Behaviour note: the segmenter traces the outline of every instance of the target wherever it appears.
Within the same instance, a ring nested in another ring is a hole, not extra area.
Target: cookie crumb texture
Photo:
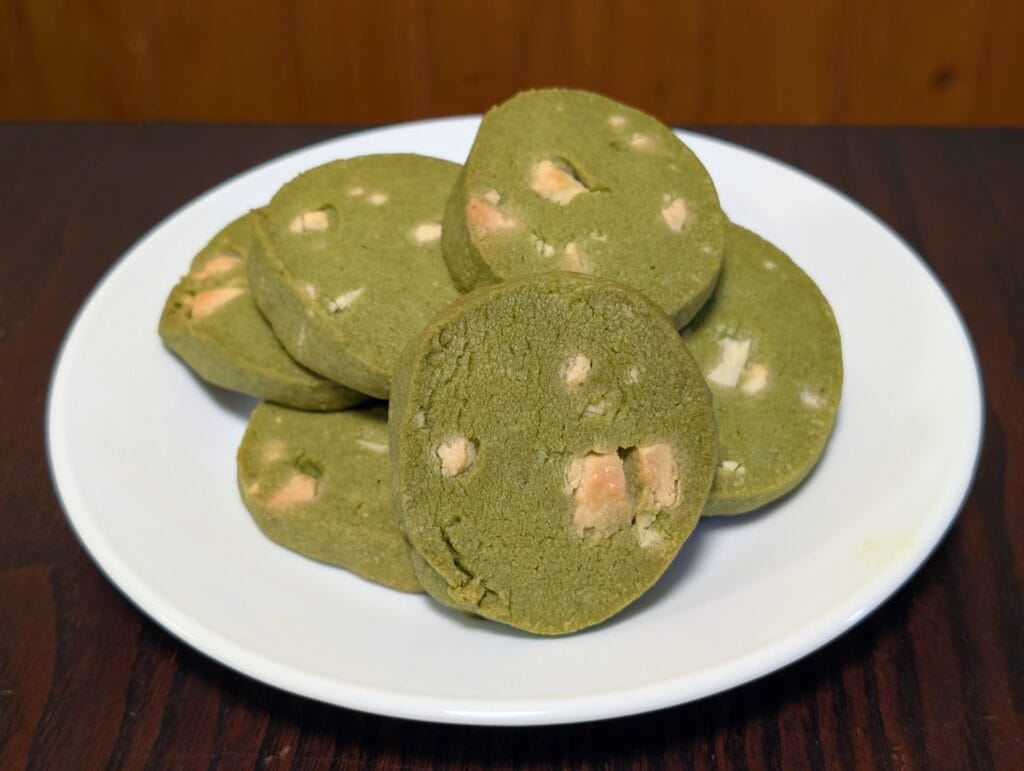
[[[721,444],[721,459],[707,505],[706,514],[738,514],[753,510],[789,492],[807,476],[823,452],[835,420],[841,392],[843,372],[840,335],[831,308],[813,281],[779,249],[750,231],[731,223],[727,229],[724,268],[714,295],[685,333],[684,342],[705,373],[711,389]]]
[[[536,633],[561,635],[605,620],[642,594],[668,566],[699,517],[713,478],[717,452],[710,396],[701,374],[666,315],[639,293],[613,282],[570,273],[552,272],[470,292],[441,314],[405,349],[397,372],[389,416],[396,510],[419,559],[413,560],[425,589],[445,604]],[[644,378],[631,379],[624,374],[643,370]]]
[[[725,222],[711,178],[694,154],[665,126],[652,117],[598,95],[578,90],[546,89],[519,93],[485,115],[466,163],[445,211],[443,234],[444,254],[456,284],[463,290],[531,273],[563,269],[612,279],[641,290],[682,326],[695,314],[713,289],[721,264]]]
[[[408,545],[392,513],[386,406],[373,406],[332,413],[311,413],[264,403],[254,409],[238,452],[238,483],[244,502],[260,529],[273,541],[305,556],[344,568],[367,579],[402,591],[420,591]]]

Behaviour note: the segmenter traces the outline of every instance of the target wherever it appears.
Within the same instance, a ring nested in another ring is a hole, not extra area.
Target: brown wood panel
[[[1024,755],[1024,375],[1024,130],[734,128],[715,132],[813,172],[862,202],[919,249],[949,289],[973,335],[985,378],[987,409],[984,443],[976,483],[953,530],[912,580],[870,618],[818,652],[762,680],[695,703],[621,720],[547,728],[496,729],[433,725],[369,716],[291,696],[233,673],[176,641],[131,606],[89,560],[62,517],[48,477],[42,431],[46,385],[61,338],[83,298],[112,262],[155,222],[210,185],[269,157],[337,133],[337,127],[221,126],[0,126],[0,231],[7,235],[0,262],[0,717],[0,769],[321,768],[666,768],[1019,769]]]
[[[525,87],[548,85],[582,86],[633,103],[672,123],[1024,124],[1024,4],[1013,0],[859,0],[511,0],[491,3],[478,0],[175,0],[84,2],[80,0],[8,0],[0,5],[0,119],[328,122],[380,122],[480,111]]]

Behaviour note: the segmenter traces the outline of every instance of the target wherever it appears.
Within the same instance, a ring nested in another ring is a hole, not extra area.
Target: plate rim
[[[480,116],[466,115],[406,122],[356,130],[299,147],[238,172],[180,205],[141,235],[102,275],[79,306],[57,350],[47,389],[44,422],[48,471],[69,527],[96,567],[139,611],[202,655],[268,686],[333,705],[391,717],[452,724],[502,726],[551,725],[610,719],[677,706],[750,683],[800,660],[838,638],[881,607],[924,566],[958,518],[974,482],[983,446],[985,402],[983,377],[976,347],[958,306],[931,266],[905,239],[877,215],[839,189],[797,167],[762,152],[728,140],[693,131],[674,130],[686,143],[695,138],[776,166],[832,194],[883,230],[916,263],[955,321],[974,370],[975,399],[969,416],[974,440],[971,462],[961,465],[950,502],[911,555],[892,564],[845,604],[817,617],[816,621],[732,660],[690,673],[638,686],[573,696],[538,699],[475,699],[471,708],[453,708],[451,698],[395,692],[347,682],[339,692],[337,683],[281,663],[227,639],[198,622],[141,578],[82,513],[73,513],[75,498],[82,499],[62,452],[66,449],[59,437],[64,401],[55,400],[66,387],[60,373],[79,328],[103,289],[153,236],[224,190],[260,173],[267,167],[325,148],[345,139],[391,130],[479,121]],[[850,614],[846,605],[860,606]]]

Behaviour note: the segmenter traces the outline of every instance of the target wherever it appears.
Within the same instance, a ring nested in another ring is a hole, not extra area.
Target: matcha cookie
[[[523,92],[486,114],[445,212],[443,239],[445,258],[457,285],[464,290],[530,273],[553,270],[574,271],[612,279],[640,290],[670,315],[678,328],[692,318],[712,291],[721,266],[724,222],[713,181],[695,155],[665,126],[648,115],[598,95],[581,91],[555,89]]]
[[[822,453],[834,422],[840,398],[843,370],[839,332],[830,306],[812,280],[779,249],[746,229],[730,224],[727,230],[723,272],[713,297],[684,335],[686,345],[702,369],[711,388],[719,434],[721,457],[706,510],[706,514],[737,514],[752,510],[785,494],[803,480]]]
[[[266,207],[254,213],[256,242],[249,268],[254,297],[279,339],[297,361],[331,379],[376,397],[387,398],[392,371],[401,348],[429,319],[458,296],[441,255],[441,222],[446,199],[459,169],[455,163],[414,155],[378,155],[335,161],[310,170],[283,186]]]
[[[473,291],[442,312],[406,347],[396,371],[389,420],[396,511],[420,560],[416,560],[424,588],[443,603],[539,634],[561,634],[599,623],[633,601],[661,575],[695,525],[711,485],[716,457],[715,426],[708,387],[665,314],[637,291],[616,283],[566,272],[548,272]]]
[[[252,230],[247,215],[232,222],[217,234],[195,257],[188,273],[170,293],[159,321],[159,333],[165,344],[202,378],[219,386],[290,406],[316,410],[338,410],[364,400],[365,396],[328,380],[302,367],[287,354],[258,310],[249,291],[246,264],[252,239]]]
[[[345,568],[365,578],[403,591],[421,591],[413,570],[409,546],[392,513],[386,406],[372,406],[334,413],[310,413],[262,403],[253,412],[238,452],[238,480],[243,500],[259,527],[271,540],[308,557]]]

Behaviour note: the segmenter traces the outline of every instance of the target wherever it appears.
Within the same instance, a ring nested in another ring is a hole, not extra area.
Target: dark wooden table
[[[841,639],[778,673],[716,697],[656,713],[600,723],[528,729],[451,727],[375,717],[302,699],[249,680],[187,648],[140,613],[94,567],[67,526],[48,476],[43,436],[46,389],[57,348],[75,311],[112,262],[156,222],[204,189],[264,159],[343,131],[337,127],[126,126],[46,126],[0,126],[0,769],[185,768],[525,767],[738,768],[1024,768],[1024,155],[1024,131],[896,129],[722,129],[711,133],[760,149],[821,177],[874,210],[921,252],[949,288],[973,334],[983,366],[988,411],[978,479],[955,527],[919,573],[882,608]]]

